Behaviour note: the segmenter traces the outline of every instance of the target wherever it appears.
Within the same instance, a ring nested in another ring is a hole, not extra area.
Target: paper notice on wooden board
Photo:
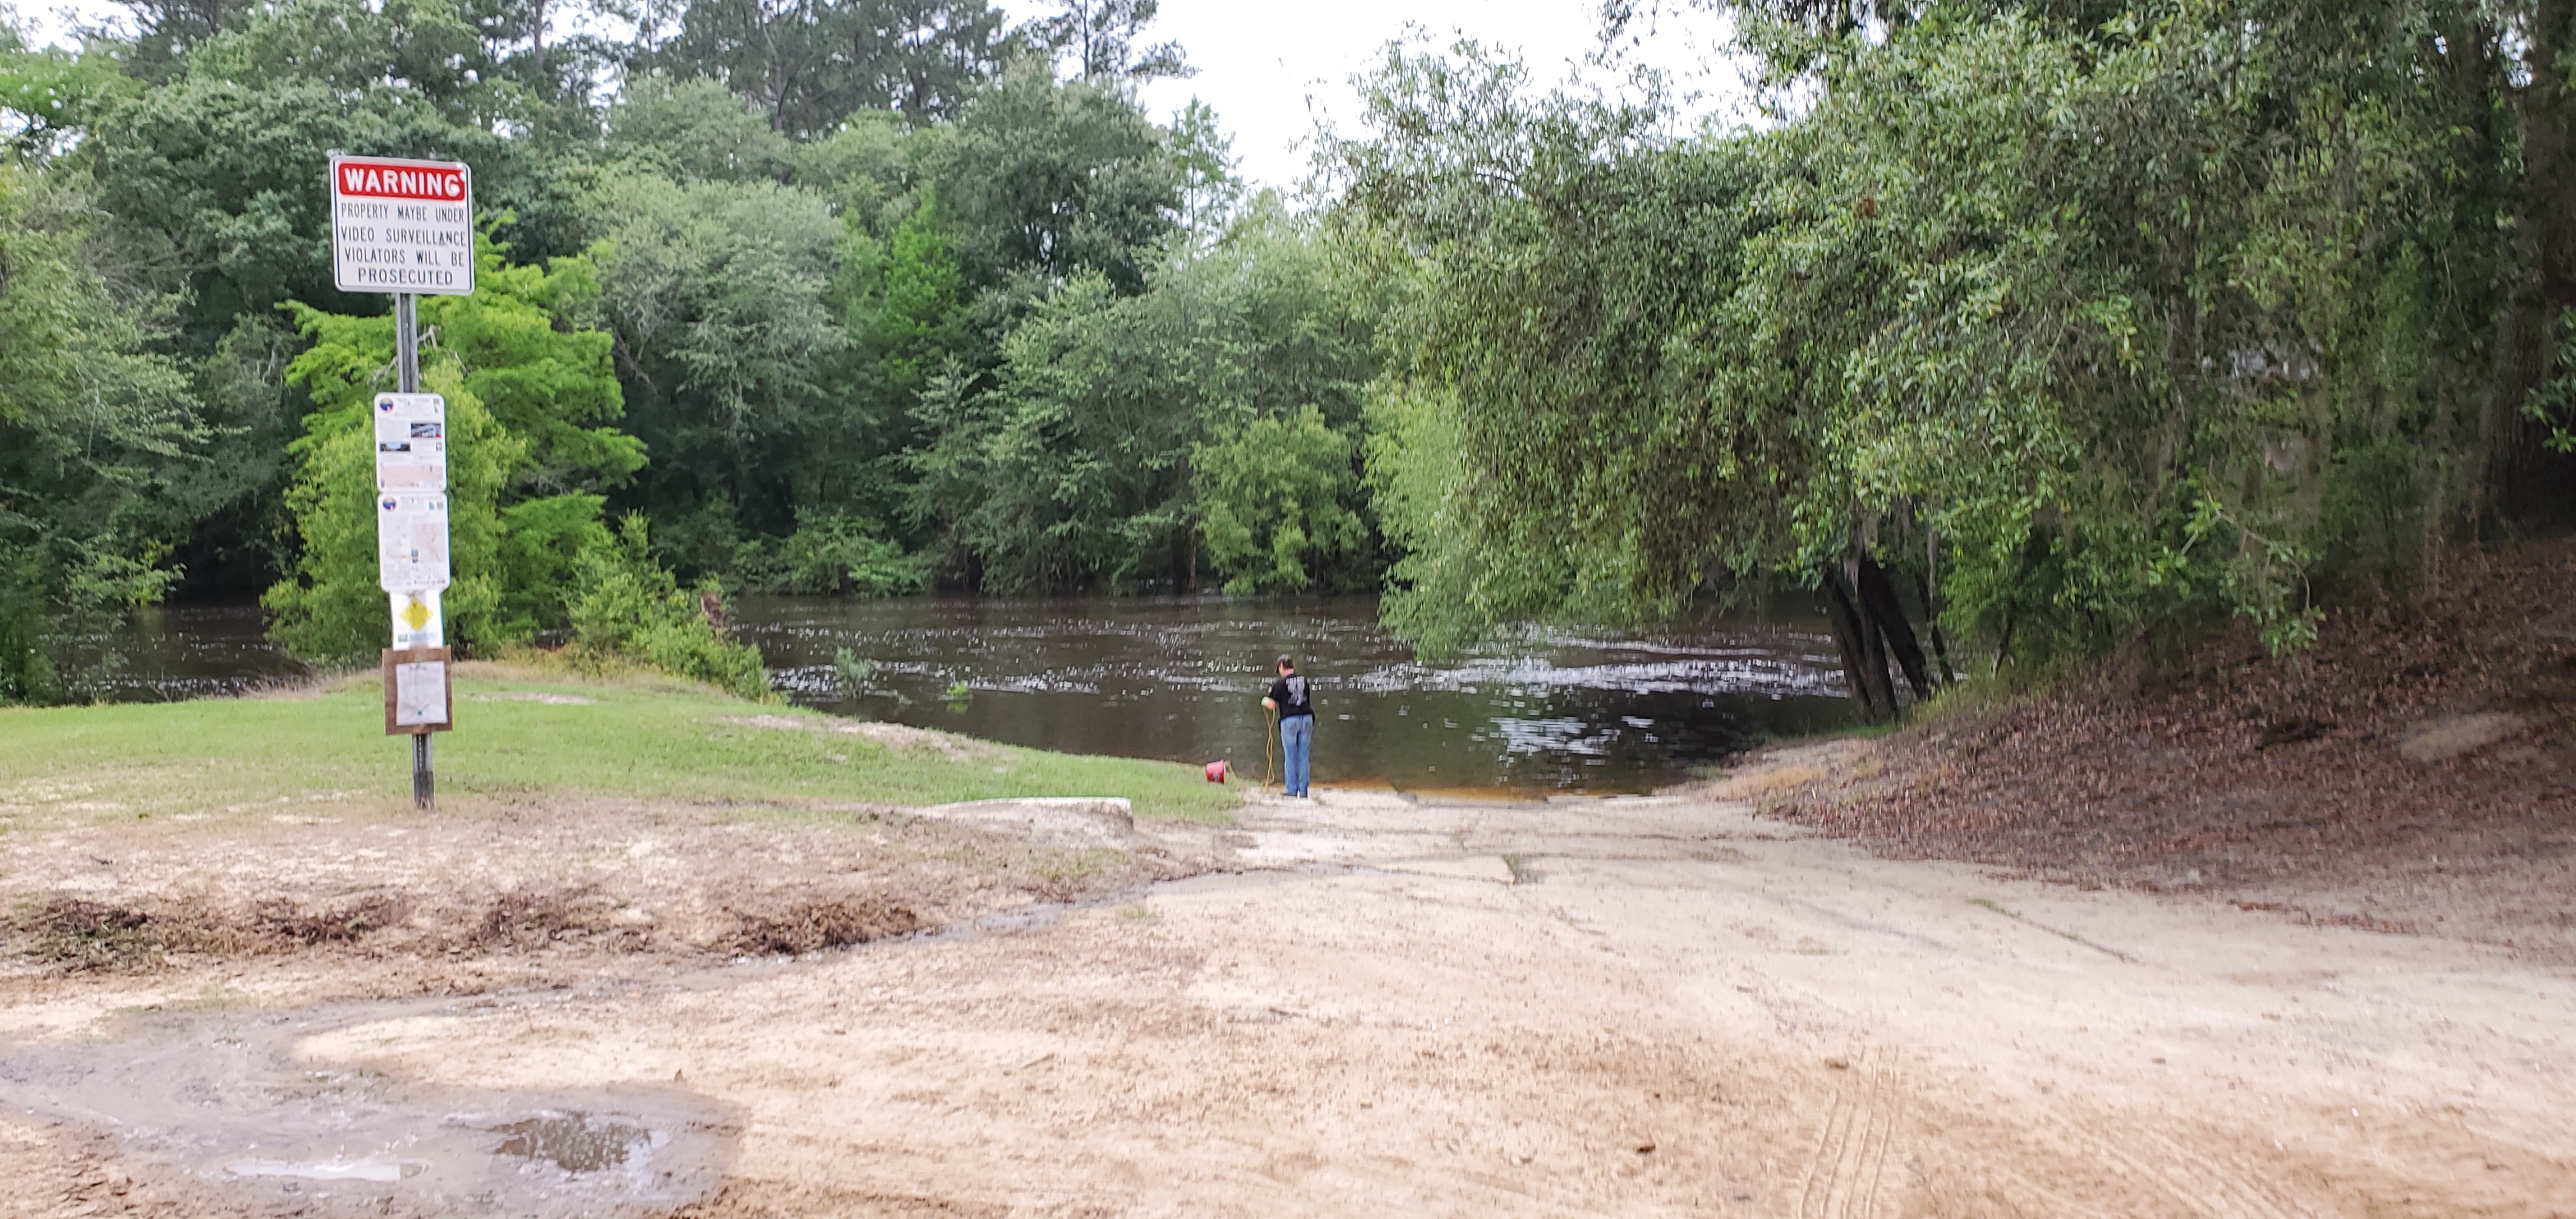
[[[396,686],[395,725],[399,727],[420,727],[446,725],[449,721],[446,665],[444,661],[402,662],[394,666]]]

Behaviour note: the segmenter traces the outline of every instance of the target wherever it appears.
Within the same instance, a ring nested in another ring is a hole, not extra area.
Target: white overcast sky
[[[1676,96],[1695,97],[1691,112],[1749,119],[1740,71],[1723,53],[1717,20],[1695,12],[1666,18],[1641,46],[1625,47],[1623,65],[1606,69],[1584,66],[1600,47],[1597,0],[1306,0],[1292,4],[1247,3],[1242,0],[1164,0],[1152,37],[1181,42],[1198,74],[1190,78],[1152,82],[1143,89],[1143,101],[1160,117],[1168,118],[1194,96],[1210,104],[1229,133],[1244,176],[1258,184],[1287,187],[1302,179],[1308,166],[1304,144],[1320,119],[1347,127],[1358,115],[1358,100],[1347,79],[1379,62],[1386,43],[1416,28],[1444,47],[1461,34],[1521,57],[1541,83],[1554,84],[1578,74],[1587,83],[1613,87],[1624,78],[1627,63],[1664,71]],[[1044,0],[999,0],[1017,18],[1053,9]]]
[[[1212,106],[1231,135],[1243,175],[1257,184],[1290,187],[1305,176],[1307,142],[1318,120],[1349,125],[1359,108],[1347,78],[1377,62],[1385,44],[1415,28],[1443,47],[1461,34],[1519,56],[1542,84],[1574,79],[1613,88],[1635,64],[1662,71],[1690,113],[1742,120],[1752,117],[1739,70],[1723,53],[1717,19],[1695,12],[1667,15],[1641,45],[1623,47],[1622,61],[1606,69],[1585,63],[1598,49],[1598,0],[1307,0],[1293,5],[1224,0],[1164,0],[1152,39],[1180,41],[1198,74],[1186,79],[1153,82],[1143,89],[1143,100],[1158,117],[1169,118],[1194,95]],[[83,16],[123,12],[104,0],[13,0],[21,18],[48,40]],[[996,0],[1016,20],[1054,10],[1049,0]]]

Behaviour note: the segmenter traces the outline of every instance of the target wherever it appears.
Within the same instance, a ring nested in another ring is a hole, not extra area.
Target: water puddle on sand
[[[796,968],[805,961],[775,958],[683,973],[650,985],[630,981],[508,996],[345,1003],[298,1009],[146,1014],[124,1020],[104,1039],[0,1046],[0,1113],[45,1118],[108,1134],[119,1152],[204,1181],[219,1197],[300,1214],[500,1214],[535,1217],[610,1215],[683,1206],[714,1189],[731,1154],[728,1129],[714,1103],[689,1091],[657,1086],[535,1092],[476,1091],[429,1087],[365,1068],[299,1059],[297,1045],[322,1033],[402,1019],[485,1015],[502,1008],[594,1000],[643,984],[660,993],[718,988]],[[1034,903],[880,942],[877,948],[1049,929],[1067,914],[1157,895],[1213,892],[1366,872],[1373,868],[1312,862],[1298,867],[1206,873],[1067,903]]]
[[[497,1154],[548,1161],[571,1173],[596,1172],[625,1165],[631,1156],[655,1146],[656,1131],[611,1120],[594,1121],[590,1115],[576,1112],[549,1114],[487,1128],[505,1136],[496,1149]]]
[[[532,1093],[468,1091],[421,1086],[373,1071],[298,1060],[296,1044],[318,1034],[383,1020],[461,1014],[469,1009],[455,1000],[336,1005],[298,1010],[148,1016],[132,1021],[116,1039],[0,1047],[0,1104],[10,1113],[55,1119],[108,1133],[124,1154],[193,1176],[224,1197],[311,1213],[478,1213],[535,1216],[601,1215],[686,1204],[716,1185],[727,1149],[713,1105],[676,1088],[640,1088]],[[560,992],[523,1001],[560,1001]]]

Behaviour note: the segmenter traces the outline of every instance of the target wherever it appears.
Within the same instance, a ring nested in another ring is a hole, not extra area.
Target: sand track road
[[[1526,1215],[2298,1217],[2576,1215],[2576,974],[2453,942],[2293,923],[2221,903],[2002,880],[1970,867],[1881,860],[1708,799],[1671,796],[1492,807],[1329,792],[1319,802],[1255,802],[1232,830],[1147,830],[1234,867],[1024,925],[853,948],[690,986],[572,989],[537,1001],[413,1006],[342,1021],[293,1041],[296,1063],[457,1093],[652,1095],[693,1105],[722,1149],[681,1215]],[[330,1201],[258,1181],[166,1185],[163,1206],[330,1212]],[[7,1197],[19,1213],[114,1213],[123,1184]],[[470,1213],[470,1200],[407,1199],[397,1182],[371,1208]],[[23,1127],[0,1145],[0,1174],[44,1139]],[[139,1161],[82,1180],[152,1171]]]

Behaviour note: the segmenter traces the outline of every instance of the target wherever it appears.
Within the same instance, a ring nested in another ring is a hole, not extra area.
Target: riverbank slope
[[[1985,707],[1936,706],[1915,725],[1882,738],[1786,743],[1746,759],[1742,776],[1705,791],[1758,801],[1768,814],[1850,839],[1879,856],[1966,861],[2081,886],[2199,895],[2309,921],[2481,943],[2563,965],[2576,959],[2576,544],[2564,540],[2464,553],[2444,575],[2444,592],[2407,613],[2330,617],[2314,651],[2288,661],[2272,659],[2248,638],[2223,638],[2155,671],[2138,665],[2070,689]]]

